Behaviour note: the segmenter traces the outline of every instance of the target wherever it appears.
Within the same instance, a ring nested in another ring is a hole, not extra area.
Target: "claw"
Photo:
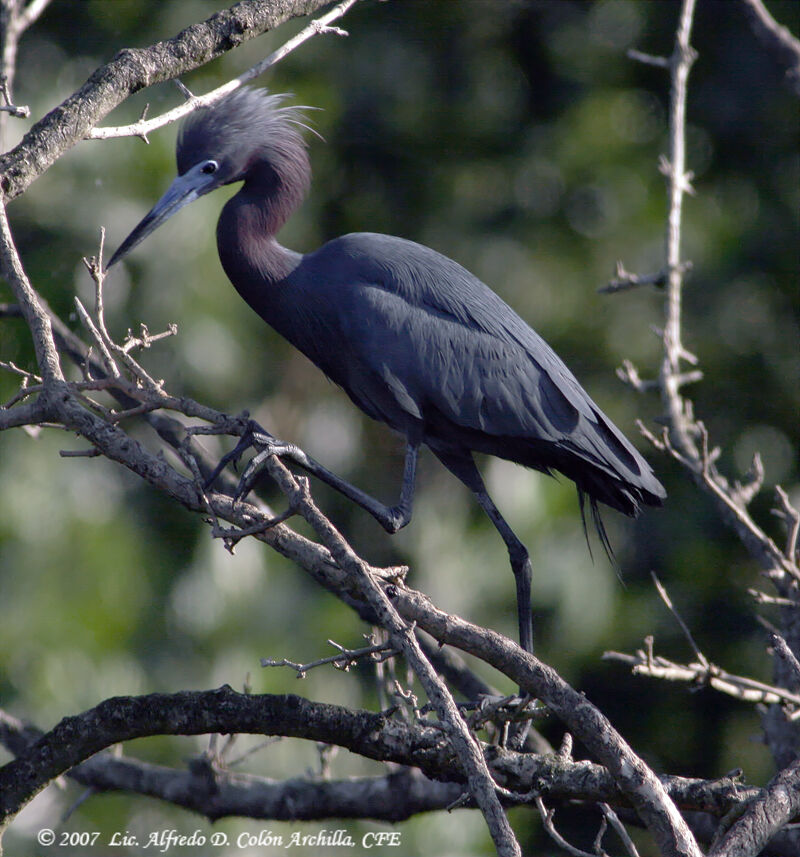
[[[224,469],[232,462],[237,469],[239,461],[244,453],[249,449],[255,446],[262,447],[268,447],[274,438],[255,421],[249,420],[247,428],[234,449],[223,456],[206,481],[204,487],[210,488]],[[238,485],[242,487],[242,479]]]
[[[252,446],[251,435],[249,432],[242,436],[234,449],[223,456],[206,481],[204,486],[206,489],[212,486],[222,471],[226,468],[229,463],[233,462],[234,466],[238,466],[238,462],[246,450]]]
[[[233,497],[233,503],[236,504],[249,493],[257,475],[263,467],[264,463],[269,456],[273,454],[269,447],[257,453],[250,461],[240,479]],[[249,445],[256,445],[252,443]]]
[[[237,487],[233,495],[233,503],[237,503],[249,493],[258,474],[267,458],[273,455],[298,454],[299,450],[293,445],[277,439],[254,421],[249,421],[247,428],[234,449],[223,456],[208,479],[205,484],[206,489],[211,486],[225,467],[232,462],[237,466],[243,454],[251,448],[255,448],[257,452],[248,464],[239,480]]]
[[[316,473],[327,472],[307,457],[305,453],[295,445],[276,438],[254,421],[250,420],[244,433],[234,449],[222,458],[206,482],[205,487],[210,487],[225,467],[232,461],[237,464],[243,453],[252,448],[257,452],[245,468],[233,496],[234,505],[249,493],[259,473],[263,468],[266,461],[270,456],[288,457],[299,465]],[[328,473],[328,479],[335,478]]]

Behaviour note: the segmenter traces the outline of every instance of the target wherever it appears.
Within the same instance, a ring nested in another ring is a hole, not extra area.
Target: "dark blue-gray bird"
[[[647,463],[598,407],[547,343],[486,285],[454,261],[418,243],[383,234],[355,233],[333,239],[312,253],[302,254],[281,246],[275,236],[308,191],[311,172],[298,109],[282,105],[285,97],[243,87],[213,106],[196,111],[184,122],[177,141],[177,179],[112,256],[109,268],[182,206],[221,186],[242,182],[242,188],[225,204],[217,225],[217,246],[223,268],[241,297],[270,325],[340,386],[363,412],[405,436],[408,445],[399,504],[389,508],[321,466],[296,447],[256,430],[244,443],[261,450],[254,460],[273,453],[288,457],[369,511],[388,532],[396,532],[411,519],[418,448],[424,443],[472,492],[506,543],[516,581],[520,642],[525,651],[532,651],[531,566],[528,553],[490,498],[472,457],[475,452],[497,456],[546,473],[557,471],[576,482],[582,514],[586,498],[604,547],[609,547],[596,504],[603,503],[633,517],[643,506],[660,506],[666,493]]]

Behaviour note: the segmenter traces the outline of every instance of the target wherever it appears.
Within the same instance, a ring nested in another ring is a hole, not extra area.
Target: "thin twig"
[[[17,26],[20,33],[34,24],[52,1],[53,0],[32,0],[23,8],[17,19]]]
[[[25,272],[15,245],[8,219],[4,200],[0,200],[0,270],[13,291],[32,336],[40,374],[45,385],[64,381],[64,377],[53,338],[50,320]]]
[[[253,66],[238,77],[201,96],[192,96],[181,105],[157,117],[125,126],[92,128],[86,139],[105,139],[129,136],[145,137],[151,132],[181,119],[198,109],[210,106],[265,72],[269,68],[277,63],[307,40],[319,34],[332,33],[340,36],[347,35],[345,31],[329,25],[334,21],[342,17],[359,0],[345,0],[311,24],[263,60]]]
[[[795,674],[796,682],[800,685],[800,662],[792,651],[784,638],[778,634],[772,635],[772,642],[773,648],[780,656],[791,668]]]
[[[605,817],[622,841],[624,846],[630,857],[639,857],[638,851],[633,841],[617,815],[611,807],[606,803],[600,803],[599,806]]]
[[[631,666],[633,674],[673,681],[689,683],[697,687],[709,686],[716,690],[746,702],[762,704],[789,704],[795,707],[800,706],[800,694],[793,693],[779,686],[771,685],[743,676],[732,674],[708,661],[706,666],[700,663],[680,664],[660,656],[655,656],[648,647],[647,651],[639,650],[633,655],[612,651],[608,651],[603,654],[603,660],[616,660]]]
[[[645,64],[665,69],[670,68],[670,62],[669,58],[650,54],[634,49],[629,49],[626,53],[629,58]]]
[[[800,41],[786,27],[779,24],[772,16],[761,0],[741,0],[754,31],[758,37],[766,47],[776,58],[779,63],[787,67],[787,76],[795,93],[800,95]]]
[[[670,430],[683,451],[698,453],[686,425],[685,411],[673,377],[680,372],[681,344],[681,305],[684,264],[681,257],[681,224],[683,197],[690,185],[687,177],[685,131],[686,116],[687,82],[696,54],[689,42],[696,0],[683,0],[673,54],[669,64],[672,80],[669,119],[669,158],[662,158],[661,167],[668,180],[669,197],[666,248],[666,320],[663,333],[664,355],[661,370],[662,397],[670,422]]]
[[[63,458],[91,458],[100,456],[102,454],[97,448],[88,448],[90,449],[78,450],[59,450],[59,456]]]
[[[12,103],[12,99],[9,90],[7,78],[3,74],[0,78],[0,93],[5,103],[0,104],[0,111],[5,112],[16,118],[28,118],[31,112],[29,107],[25,105],[16,105]]]
[[[75,295],[74,300],[79,317],[82,323],[94,341],[102,356],[106,370],[116,379],[121,377],[120,370],[112,356],[103,336],[90,315],[83,305],[79,298]]]
[[[622,366],[617,369],[616,373],[620,380],[634,388],[638,392],[642,393],[659,389],[658,381],[645,380],[640,377],[638,370],[632,361],[625,359]]]
[[[103,257],[105,230],[101,227],[99,251],[97,257],[84,258],[84,263],[91,276],[95,286],[95,320],[96,324],[94,335],[99,347],[104,348],[109,357],[114,354],[142,385],[146,390],[156,393],[163,392],[163,380],[158,381],[152,378],[142,365],[132,358],[127,347],[119,345],[115,342],[108,332],[105,320],[104,295],[103,291],[106,274],[103,267]],[[127,339],[131,340],[131,335],[129,330]],[[117,362],[112,359],[112,363]]]
[[[176,336],[178,332],[178,326],[174,323],[170,323],[167,330],[156,334],[150,334],[149,330],[146,324],[142,322],[140,325],[140,336],[135,338],[129,328],[125,342],[122,346],[123,352],[128,353],[134,349],[148,349],[154,343],[169,337]]]
[[[800,608],[800,600],[776,596],[769,595],[754,588],[748,588],[748,593],[755,599],[756,603],[782,607],[787,607],[796,609]]]
[[[797,561],[798,547],[798,539],[800,535],[800,511],[793,506],[786,491],[780,485],[776,485],[775,490],[780,504],[779,508],[773,509],[773,514],[783,519],[787,525],[787,537],[785,555],[788,560],[793,563]]]
[[[0,302],[0,318],[22,318],[22,311],[18,304]]]
[[[686,638],[702,666],[707,670],[709,669],[709,663],[697,645],[688,627],[680,615],[675,608],[664,586],[662,585],[655,572],[651,572],[651,576],[661,598],[681,628]]]
[[[598,288],[598,293],[614,293],[648,285],[653,285],[659,287],[665,286],[667,281],[667,269],[663,268],[656,273],[645,275],[638,275],[626,270],[622,261],[618,260],[616,264],[615,275],[605,286]],[[681,266],[681,274],[692,268],[691,262],[683,262]]]
[[[297,678],[304,678],[310,670],[323,665],[332,664],[335,668],[346,672],[361,659],[368,658],[375,660],[383,661],[400,653],[400,650],[388,643],[375,644],[357,649],[347,649],[328,639],[329,644],[340,650],[337,654],[323,658],[304,664],[299,664],[286,659],[277,660],[270,658],[261,658],[261,667],[291,667],[297,674]]]
[[[601,848],[593,853],[584,851],[574,846],[565,839],[556,829],[553,820],[555,809],[548,810],[541,797],[536,797],[535,802],[541,816],[544,828],[548,834],[556,843],[561,848],[574,857],[608,857],[605,851]]]

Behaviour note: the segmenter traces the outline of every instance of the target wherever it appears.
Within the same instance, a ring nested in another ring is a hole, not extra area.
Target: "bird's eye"
[[[202,165],[201,172],[205,174],[212,174],[216,172],[218,168],[218,165],[216,161],[211,160]]]

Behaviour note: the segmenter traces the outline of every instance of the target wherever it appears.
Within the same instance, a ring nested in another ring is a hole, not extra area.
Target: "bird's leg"
[[[502,516],[486,490],[483,480],[469,452],[455,453],[432,449],[441,462],[469,488],[473,491],[479,503],[502,537],[508,549],[512,570],[515,577],[520,645],[526,652],[533,654],[533,623],[531,603],[531,592],[532,570],[528,551]],[[507,744],[512,749],[518,750],[522,748],[530,728],[529,721],[510,725]],[[520,687],[520,696],[526,699],[527,693]]]
[[[237,496],[242,496],[245,492],[268,456],[273,455],[292,460],[312,475],[318,478],[370,513],[387,532],[394,533],[409,523],[412,514],[418,444],[408,443],[406,451],[400,501],[394,506],[387,506],[362,490],[333,473],[293,444],[277,440],[269,435],[254,432],[251,439],[260,450],[251,461],[241,478]]]
[[[297,446],[277,439],[256,424],[252,423],[249,430],[242,438],[234,450],[223,458],[209,480],[209,485],[228,463],[238,459],[248,448],[256,447],[258,452],[248,464],[241,478],[235,494],[235,499],[239,499],[247,494],[267,458],[273,455],[291,460],[366,510],[390,533],[396,532],[410,522],[412,514],[417,456],[419,443],[409,441],[406,451],[403,480],[399,504],[389,507],[335,474],[313,459]]]
[[[533,653],[533,625],[531,601],[532,569],[528,551],[505,520],[484,488],[475,492],[476,498],[502,537],[508,549],[512,570],[515,577],[520,641],[520,645],[526,652]]]
[[[531,600],[532,569],[528,551],[502,516],[483,486],[481,490],[475,492],[476,498],[506,543],[509,553],[511,567],[515,577],[520,645],[528,653],[533,653],[533,624]],[[510,749],[520,751],[523,747],[530,728],[530,722],[524,722],[510,725],[507,737],[507,745]],[[520,687],[520,695],[523,699],[527,698],[526,692]]]
[[[520,645],[526,652],[533,653],[533,624],[531,604],[531,592],[532,570],[528,551],[505,520],[491,499],[486,489],[482,478],[469,452],[459,453],[446,452],[433,448],[434,452],[443,464],[471,490],[503,539],[508,549],[510,561],[516,584],[517,603]]]

